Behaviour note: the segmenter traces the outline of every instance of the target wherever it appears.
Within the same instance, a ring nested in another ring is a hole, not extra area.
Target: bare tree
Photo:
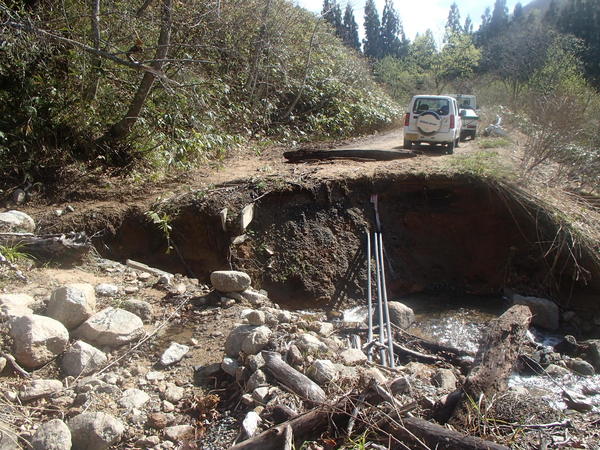
[[[101,65],[102,63],[100,54],[93,54],[92,59],[91,72],[89,76],[88,85],[84,93],[84,99],[89,101],[95,99],[99,85]],[[90,17],[91,27],[91,38],[94,48],[99,51],[100,49],[100,28],[99,24],[100,8],[100,0],[91,0],[91,13]]]

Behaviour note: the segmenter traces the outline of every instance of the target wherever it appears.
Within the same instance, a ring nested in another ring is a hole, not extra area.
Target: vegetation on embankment
[[[279,142],[344,136],[369,132],[389,125],[402,112],[373,80],[365,60],[343,44],[320,18],[286,0],[213,2],[163,0],[159,2],[132,3],[66,2],[59,6],[43,2],[27,2],[28,6],[18,7],[19,3],[0,2],[2,48],[0,54],[0,173],[6,187],[64,177],[68,166],[77,173],[99,166],[124,168],[145,167],[155,172],[171,168],[188,168],[208,160],[222,160],[231,148],[259,141],[262,146],[271,139]]]

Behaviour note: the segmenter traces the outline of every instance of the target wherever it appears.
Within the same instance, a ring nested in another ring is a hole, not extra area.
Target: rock
[[[252,398],[256,401],[262,404],[265,404],[267,400],[269,393],[269,387],[267,386],[261,386],[263,387],[258,387],[252,391]]]
[[[246,436],[246,437],[250,438],[254,436],[258,430],[258,426],[261,422],[260,416],[254,411],[249,411],[246,416],[243,420],[242,424],[242,428]]]
[[[259,353],[255,355],[248,355],[246,359],[246,364],[250,370],[254,372],[255,371],[261,368],[265,365],[265,361],[262,355],[262,354]]]
[[[148,418],[148,422],[149,426],[155,429],[163,429],[168,425],[169,421],[167,415],[163,413],[157,412],[149,414]]]
[[[39,379],[31,381],[31,382],[23,387],[19,393],[19,398],[25,402],[44,397],[47,397],[59,392],[63,389],[62,381],[50,379]]]
[[[264,372],[259,369],[252,374],[248,380],[246,386],[247,391],[250,392],[254,391],[256,388],[268,385],[267,378]]]
[[[303,356],[299,348],[295,344],[291,344],[286,353],[286,361],[292,366],[297,368],[301,366],[304,361]]]
[[[583,397],[572,392],[565,391],[564,389],[563,394],[563,399],[568,408],[583,413],[589,412],[593,409],[593,405],[590,401]]]
[[[216,290],[224,293],[233,292],[243,292],[250,286],[251,280],[248,274],[238,271],[216,271],[211,273],[210,278],[211,283]]]
[[[0,450],[21,450],[22,448],[18,443],[19,439],[19,435],[12,427],[12,426],[0,420]]]
[[[185,440],[194,436],[194,427],[190,425],[177,425],[175,426],[171,426],[164,429],[164,434],[166,438],[174,442],[181,441]]]
[[[65,423],[59,419],[53,419],[41,425],[36,431],[31,440],[31,446],[33,450],[70,450],[72,445],[71,440],[71,432]]]
[[[222,362],[221,365],[222,370],[226,373],[231,376],[235,376],[236,371],[240,366],[240,365],[237,360],[234,359],[229,357],[224,357]]]
[[[46,314],[62,323],[68,329],[72,329],[78,326],[95,313],[96,303],[96,299],[94,289],[92,285],[85,283],[73,283],[58,288],[53,291],[48,305]]]
[[[98,296],[107,297],[114,297],[118,295],[120,290],[119,287],[113,284],[105,283],[101,283],[103,284],[98,284],[95,289],[96,293]]]
[[[263,325],[266,323],[265,313],[261,311],[256,310],[252,310],[246,315],[246,319],[247,319],[250,325],[258,326]]]
[[[225,345],[225,353],[231,357],[237,357],[241,351],[247,354],[256,354],[265,348],[271,334],[271,330],[265,326],[241,325],[232,330],[226,340]]]
[[[167,413],[173,412],[175,409],[175,405],[167,400],[163,400],[162,405],[162,410]]]
[[[362,369],[361,374],[364,379],[368,382],[372,380],[376,381],[379,384],[384,384],[387,382],[387,378],[383,375],[381,371],[375,367],[370,367]]]
[[[251,204],[246,205],[242,210],[239,217],[240,223],[240,228],[243,233],[252,221],[254,216],[254,203],[249,203]]]
[[[254,291],[250,289],[246,289],[240,294],[243,298],[255,307],[264,305],[270,303],[269,297],[258,292]]]
[[[395,395],[406,394],[411,394],[411,386],[408,378],[403,376],[395,379],[390,386],[391,393]]]
[[[595,371],[593,366],[589,363],[579,358],[570,358],[566,360],[566,364],[568,368],[577,373],[584,376],[591,376],[595,375]]]
[[[414,321],[415,316],[413,310],[409,307],[400,302],[390,301],[388,304],[389,316],[391,323],[392,323],[403,329],[409,328]]]
[[[75,416],[68,421],[68,426],[71,432],[73,446],[73,450],[105,450],[120,441],[124,431],[124,427],[123,423],[112,416],[108,414],[100,412],[87,412]]]
[[[173,383],[168,383],[163,395],[164,399],[174,404],[178,403],[184,396],[185,392],[185,388],[174,385]]]
[[[2,357],[0,357],[0,374],[3,371],[7,364],[7,362],[6,358]]]
[[[232,307],[236,304],[236,300],[226,297],[222,297],[220,301],[220,304],[221,308],[226,309]]]
[[[203,382],[209,379],[214,377],[221,371],[221,367],[220,363],[213,363],[208,365],[198,366],[194,366],[194,378],[199,382]]]
[[[563,367],[559,366],[555,364],[549,364],[545,369],[545,373],[551,377],[554,378],[560,378],[564,376],[569,374],[569,370]]]
[[[456,387],[458,381],[452,370],[448,369],[438,369],[432,377],[432,381],[434,385],[445,391],[453,391]]]
[[[143,449],[151,448],[158,445],[160,443],[160,439],[159,436],[154,435],[152,436],[142,437],[136,440],[134,444],[135,448],[145,448]]]
[[[189,351],[189,346],[188,346],[174,342],[171,342],[170,346],[165,350],[161,356],[160,363],[164,366],[168,366],[176,363],[180,361]]]
[[[555,303],[547,299],[522,296],[514,293],[512,297],[513,304],[524,305],[529,307],[533,313],[532,325],[549,330],[557,330],[559,327],[559,308]]]
[[[315,354],[328,351],[328,346],[318,338],[308,333],[303,333],[295,342],[295,344],[300,350],[309,354]]]
[[[330,382],[338,379],[339,373],[336,367],[332,361],[324,359],[317,359],[308,367],[306,375],[315,381],[318,385],[324,385]]]
[[[581,350],[581,346],[577,342],[575,337],[571,335],[566,335],[561,342],[554,346],[554,351],[562,354],[574,357],[578,355]]]
[[[34,313],[30,307],[35,302],[34,298],[29,295],[20,293],[14,294],[4,294],[0,295],[0,319],[3,319],[25,315],[30,315]]]
[[[358,349],[348,349],[340,353],[340,356],[342,360],[343,364],[350,366],[356,365],[363,364],[367,362],[367,357],[362,350]]]
[[[137,316],[129,312],[119,308],[108,307],[95,314],[79,326],[73,333],[73,337],[78,338],[95,346],[99,346],[116,347],[132,341],[142,336],[144,332],[142,320]]]
[[[145,376],[146,380],[153,382],[153,381],[157,381],[164,380],[166,376],[164,372],[154,371],[148,371]]]
[[[123,407],[129,410],[139,408],[145,404],[150,398],[148,394],[141,390],[135,388],[131,388],[125,390],[118,403]]]
[[[153,306],[148,302],[136,299],[129,299],[122,303],[122,308],[132,313],[141,318],[144,323],[148,323],[152,321],[154,314]]]
[[[597,373],[600,373],[600,339],[594,339],[590,340],[584,342],[586,349],[585,354],[585,358],[595,369]]]
[[[28,368],[37,368],[45,364],[64,351],[67,345],[69,337],[68,331],[60,322],[48,317],[36,315],[27,315],[14,318],[10,323],[10,334],[13,339],[14,345],[14,355],[19,363]]]
[[[88,375],[102,368],[108,361],[105,353],[89,344],[82,341],[78,340],[63,354],[61,367],[64,373],[71,376]]]
[[[320,335],[325,337],[329,336],[333,333],[334,329],[334,325],[332,323],[328,322],[316,322],[319,324],[319,328],[315,331]]]
[[[20,211],[14,210],[10,210],[0,214],[0,232],[17,233],[21,232],[28,233],[33,233],[35,230],[35,222],[30,216]]]

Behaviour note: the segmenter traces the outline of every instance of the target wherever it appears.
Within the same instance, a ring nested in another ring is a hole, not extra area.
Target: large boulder
[[[225,345],[225,352],[228,356],[236,358],[239,355],[240,351],[248,355],[256,354],[265,348],[269,340],[271,334],[271,330],[268,327],[264,326],[240,325],[232,330],[226,340]]]
[[[116,347],[130,342],[142,336],[144,332],[143,322],[139,317],[125,310],[118,308],[108,307],[92,316],[79,326],[73,333],[73,337],[77,338],[96,346]]]
[[[96,300],[94,288],[91,284],[83,283],[73,283],[58,288],[53,291],[47,308],[47,315],[61,322],[68,329],[72,329],[78,326],[95,313],[96,304]]]
[[[10,323],[10,334],[13,339],[14,345],[14,355],[19,363],[28,368],[37,368],[45,364],[64,351],[68,343],[69,335],[68,331],[61,323],[49,317],[34,315],[25,315],[13,319]]]
[[[389,316],[391,323],[392,323],[403,329],[408,328],[414,321],[415,316],[413,310],[409,307],[400,302],[390,301],[388,304]],[[375,321],[378,321],[378,312],[376,308],[375,313]]]
[[[89,344],[80,340],[78,340],[65,352],[62,358],[62,370],[67,375],[73,376],[88,375],[98,370],[107,363],[107,357],[105,353]]]
[[[0,319],[7,318],[16,317],[24,315],[31,315],[33,312],[30,307],[35,301],[34,298],[29,295],[21,293],[14,294],[4,294],[0,295]]]
[[[513,304],[518,305],[524,305],[529,307],[533,315],[532,321],[532,325],[549,330],[557,330],[559,327],[559,319],[560,315],[558,306],[553,302],[547,299],[525,296],[515,294],[512,296]]]
[[[211,273],[210,278],[211,283],[216,290],[224,293],[235,292],[243,292],[250,286],[251,282],[250,276],[244,272],[238,271],[216,271]]]
[[[100,412],[89,412],[80,414],[69,420],[68,426],[71,431],[73,450],[105,450],[120,441],[125,428],[122,422],[108,414]]]
[[[70,450],[72,446],[71,437],[71,432],[65,423],[59,419],[53,419],[41,425],[36,431],[31,440],[31,445],[33,450]]]
[[[20,211],[12,210],[0,214],[0,232],[18,232],[33,233],[35,230],[35,222],[30,216]]]

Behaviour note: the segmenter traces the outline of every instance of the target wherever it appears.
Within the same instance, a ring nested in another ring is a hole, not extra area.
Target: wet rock
[[[125,390],[118,403],[123,407],[130,410],[139,408],[145,404],[150,398],[148,394],[141,390],[135,388],[131,388]]]
[[[19,398],[25,402],[44,397],[50,396],[59,392],[63,389],[63,384],[58,380],[46,379],[32,380],[31,382],[23,387],[19,393]]]
[[[95,311],[96,305],[96,299],[94,289],[92,285],[85,283],[74,283],[57,288],[52,293],[47,309],[46,315],[55,319],[62,323],[68,330],[76,327],[92,316]]]
[[[103,283],[96,286],[95,291],[98,296],[107,297],[114,297],[118,295],[120,290],[119,287],[113,284],[105,283]]]
[[[89,344],[88,344],[80,340],[74,343],[64,354],[62,358],[62,362],[61,366],[64,373],[71,376],[89,375],[103,367],[108,361],[105,353]]]
[[[306,374],[318,384],[320,385],[324,385],[330,382],[338,379],[339,373],[336,367],[332,361],[324,359],[320,359],[314,361],[309,367]]]
[[[7,233],[16,232],[33,233],[35,230],[35,222],[30,216],[23,212],[15,210],[10,210],[6,212],[0,213],[0,232],[9,232]]]
[[[593,408],[593,404],[585,398],[578,395],[572,392],[563,391],[563,399],[568,408],[583,413],[591,411]]]
[[[559,326],[559,308],[555,303],[547,299],[522,296],[517,294],[513,294],[512,299],[514,305],[524,305],[529,307],[533,313],[532,325],[549,330],[557,330]]]
[[[172,383],[168,383],[165,390],[163,394],[163,398],[169,402],[175,404],[179,402],[183,398],[185,394],[185,389],[176,385]]]
[[[226,373],[231,376],[235,376],[236,372],[240,365],[238,361],[235,359],[228,357],[224,357],[222,362],[221,365],[222,370]]]
[[[216,290],[224,293],[233,292],[243,292],[250,286],[251,280],[248,274],[238,271],[216,271],[211,273],[210,278],[211,283]]]
[[[448,369],[438,369],[433,376],[432,379],[433,384],[438,387],[444,391],[451,391],[455,389],[458,381],[452,370]]]
[[[153,306],[148,302],[136,299],[129,299],[122,303],[122,308],[132,313],[141,318],[144,323],[148,323],[152,321],[154,314]]]
[[[246,319],[247,319],[250,325],[258,326],[263,325],[266,323],[265,313],[261,311],[253,310],[246,315]]]
[[[252,374],[248,380],[246,385],[247,391],[251,392],[255,390],[256,388],[268,385],[267,378],[264,372],[259,369]]]
[[[559,366],[555,364],[549,364],[545,369],[546,374],[552,377],[553,378],[560,378],[564,376],[569,374],[569,370],[563,367]]]
[[[593,376],[595,373],[594,367],[589,363],[579,358],[572,358],[574,359],[569,358],[566,362],[567,367],[578,374],[585,376]]]
[[[10,334],[13,339],[14,345],[14,355],[19,363],[28,368],[37,368],[45,364],[64,351],[68,343],[69,335],[68,331],[60,322],[48,317],[36,315],[27,315],[14,318],[10,323]]]
[[[176,363],[180,361],[189,351],[189,346],[181,344],[174,342],[172,342],[169,347],[165,350],[161,356],[160,363],[164,366],[168,366]]]
[[[362,350],[358,349],[348,349],[340,353],[340,357],[344,365],[352,366],[367,363],[367,357]]]
[[[565,355],[572,356],[572,357],[576,356],[580,353],[581,349],[574,336],[566,335],[561,342],[560,342],[554,347],[554,351]]]
[[[105,450],[120,441],[124,431],[124,424],[114,417],[108,414],[100,412],[87,412],[77,415],[68,421],[68,426],[71,432],[73,447],[74,450]]]
[[[194,437],[194,427],[190,425],[176,425],[174,426],[166,427],[164,430],[164,434],[166,438],[174,442],[182,441]]]
[[[388,302],[389,316],[391,322],[401,328],[404,329],[408,328],[414,321],[415,316],[413,310],[409,307],[400,302],[391,301]]]
[[[237,357],[240,352],[241,351],[247,354],[255,354],[264,349],[267,344],[272,331],[264,326],[240,325],[232,330],[225,342],[225,353],[231,357]]]
[[[78,338],[95,346],[99,346],[116,347],[132,341],[142,336],[144,332],[142,320],[137,316],[129,312],[119,308],[108,307],[92,316],[79,326],[73,333],[73,337]]]
[[[4,294],[0,295],[0,319],[15,317],[34,314],[30,306],[35,302],[34,298],[29,295],[20,293],[14,294]]]
[[[71,432],[65,423],[59,419],[53,419],[41,425],[36,431],[31,440],[31,446],[33,450],[70,450],[72,445],[71,440]]]
[[[305,352],[309,354],[315,354],[319,353],[326,352],[328,349],[327,345],[318,338],[308,333],[303,333],[295,342],[295,344],[299,350]]]

